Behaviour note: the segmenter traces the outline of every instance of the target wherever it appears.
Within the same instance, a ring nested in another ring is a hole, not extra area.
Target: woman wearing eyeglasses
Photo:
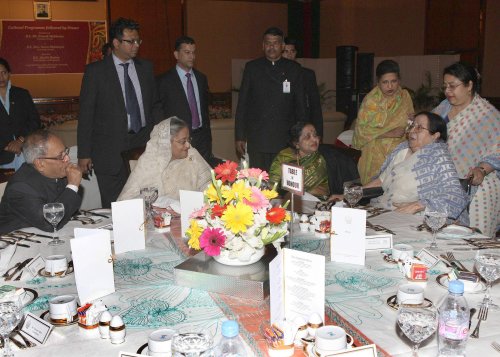
[[[363,188],[382,187],[385,194],[370,201],[372,205],[405,213],[412,214],[422,211],[428,207],[434,210],[446,210],[450,220],[457,220],[464,225],[469,223],[466,207],[468,203],[468,198],[459,181],[458,175],[447,148],[447,137],[446,124],[442,118],[436,114],[428,112],[421,112],[416,115],[413,123],[407,129],[407,140],[399,145],[387,158],[382,166],[378,177]]]
[[[457,62],[444,69],[443,80],[444,84],[443,90],[447,98],[433,110],[447,121],[448,141],[448,148],[460,178],[470,178],[472,186],[471,197],[472,198],[469,210],[471,225],[480,229],[487,236],[494,236],[500,222],[500,113],[497,109],[478,94],[480,74],[471,66],[462,62]]]
[[[144,153],[142,154],[117,200],[124,200],[139,197],[141,188],[148,187],[154,187],[158,189],[158,195],[177,200],[179,199],[179,190],[204,191],[211,180],[211,168],[195,148],[190,145],[189,129],[184,121],[176,117],[171,117],[157,124],[152,131]]]

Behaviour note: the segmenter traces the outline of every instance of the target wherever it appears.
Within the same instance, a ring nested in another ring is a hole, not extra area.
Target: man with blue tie
[[[120,18],[110,27],[110,36],[112,47],[112,54],[99,61],[87,65],[82,82],[80,97],[80,109],[77,135],[79,166],[85,174],[95,168],[103,207],[109,207],[117,198],[127,180],[127,171],[121,157],[122,151],[145,145],[153,126],[164,118],[157,95],[152,63],[148,61],[136,58],[140,46],[142,42],[139,36],[139,24],[129,19]]]
[[[173,68],[158,77],[158,91],[164,113],[166,117],[176,116],[188,123],[192,140],[191,144],[203,157],[212,166],[217,163],[212,154],[212,140],[209,115],[208,110],[208,97],[209,93],[207,77],[199,71],[193,68],[195,59],[196,44],[193,38],[186,36],[182,36],[176,40],[174,55],[177,61],[177,65]]]

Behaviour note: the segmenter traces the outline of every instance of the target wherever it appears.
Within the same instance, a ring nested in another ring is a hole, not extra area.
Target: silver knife
[[[5,281],[10,281],[13,277],[16,274],[24,269],[24,267],[34,258],[28,258],[19,265],[15,270],[15,271],[5,278]]]

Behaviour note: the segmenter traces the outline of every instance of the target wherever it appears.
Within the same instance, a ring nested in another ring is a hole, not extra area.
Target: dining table
[[[116,292],[100,298],[112,315],[120,315],[126,326],[126,338],[124,343],[115,345],[108,339],[101,339],[97,329],[88,330],[75,325],[55,326],[45,344],[23,349],[15,347],[18,356],[118,356],[120,351],[146,355],[148,337],[151,332],[160,328],[182,329],[193,328],[210,331],[216,344],[221,337],[221,323],[228,319],[239,321],[240,334],[249,356],[268,356],[267,344],[262,331],[269,323],[269,299],[251,299],[227,295],[176,285],[174,274],[174,268],[195,254],[205,254],[190,249],[180,232],[180,218],[174,218],[168,231],[158,231],[151,224],[145,229],[146,249],[115,255],[113,265]],[[378,356],[410,356],[412,347],[397,325],[397,311],[389,301],[397,294],[398,286],[408,282],[395,263],[386,258],[391,250],[367,250],[365,266],[333,262],[330,258],[330,239],[317,238],[314,233],[300,232],[298,222],[293,225],[293,235],[289,248],[326,256],[325,279],[325,323],[342,326],[353,338],[356,347],[375,343]],[[19,281],[8,281],[3,283],[36,292],[36,299],[27,303],[24,310],[38,316],[46,316],[50,299],[56,296],[70,294],[77,296],[74,274],[68,274],[64,277],[26,276]],[[111,211],[99,210],[105,216],[92,225],[74,219],[57,232],[66,243],[58,246],[48,246],[49,238],[35,235],[30,238],[41,242],[22,241],[27,247],[18,246],[8,266],[39,254],[43,257],[61,253],[71,260],[69,239],[74,239],[73,228],[111,228]],[[369,224],[382,226],[393,233],[393,244],[404,243],[412,245],[416,252],[430,243],[431,233],[417,228],[423,223],[423,216],[391,212],[368,216]],[[500,340],[500,310],[491,310],[486,321],[482,321],[479,339],[468,338],[467,356],[488,356],[496,353],[490,343]],[[461,237],[438,236],[438,250],[434,252],[437,256],[451,251],[468,269],[473,270],[477,249]],[[447,293],[442,277],[451,270],[441,261],[428,270],[428,279],[425,284],[425,298],[437,306]],[[437,334],[433,335],[421,344],[419,356],[437,356]],[[473,293],[465,292],[465,297],[470,307],[475,307],[483,300],[484,288]],[[313,356],[310,349],[296,347],[294,356]],[[500,304],[500,288],[494,284],[491,293],[492,298]],[[34,228],[27,228],[22,231],[49,236],[51,234]],[[489,238],[475,232],[465,238]],[[472,329],[477,323],[477,315],[472,321]],[[377,233],[367,229],[367,234]]]

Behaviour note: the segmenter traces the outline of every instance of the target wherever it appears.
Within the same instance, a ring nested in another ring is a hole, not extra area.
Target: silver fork
[[[460,261],[455,258],[453,253],[451,252],[447,252],[446,254],[450,262],[454,262],[461,267],[463,271],[469,272],[469,271]]]
[[[478,316],[478,322],[476,327],[471,335],[470,334],[471,338],[479,338],[479,331],[481,322],[486,320],[488,315],[488,308],[486,305],[482,305],[480,308]]]
[[[497,352],[500,352],[500,344],[496,342],[492,342],[491,345]]]

